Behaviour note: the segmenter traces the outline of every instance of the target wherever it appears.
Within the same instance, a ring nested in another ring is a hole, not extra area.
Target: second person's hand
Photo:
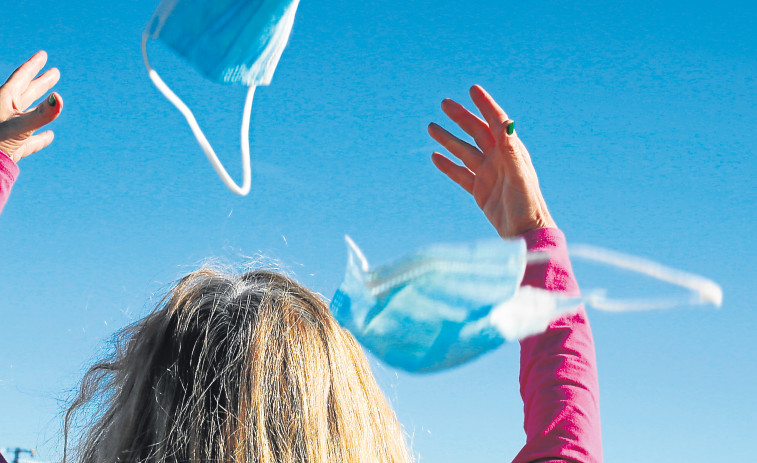
[[[537,177],[528,152],[513,129],[514,123],[484,89],[477,85],[470,88],[470,96],[483,117],[483,121],[453,100],[447,99],[442,102],[442,109],[459,127],[473,138],[477,146],[472,145],[456,137],[435,123],[429,125],[429,134],[465,165],[460,166],[438,152],[433,153],[432,160],[439,169],[473,196],[479,206],[502,238],[509,238],[537,228],[556,227],[540,191]]]
[[[26,111],[35,101],[46,94],[59,81],[60,73],[55,67],[36,77],[45,65],[48,57],[44,51],[40,51],[18,68],[0,88],[0,150],[16,162],[28,155],[43,149],[53,141],[54,133],[49,130],[39,134],[33,133],[58,117],[62,109],[62,100],[58,94],[52,93],[33,109]]]

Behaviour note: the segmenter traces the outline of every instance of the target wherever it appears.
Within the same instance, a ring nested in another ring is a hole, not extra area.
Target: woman
[[[235,276],[204,268],[181,279],[149,315],[120,333],[112,356],[87,371],[78,396],[66,415],[66,439],[77,416],[89,418],[76,450],[76,460],[83,463],[120,462],[403,462],[411,460],[401,428],[370,372],[364,354],[352,335],[338,325],[322,298],[288,278],[262,269]],[[428,133],[464,164],[459,166],[438,152],[431,155],[435,166],[470,193],[502,238],[523,236],[530,250],[547,252],[550,260],[528,266],[523,284],[574,294],[579,293],[567,256],[564,239],[547,210],[529,154],[515,132],[513,123],[482,87],[474,86],[470,95],[484,120],[449,99],[441,103],[445,113],[476,141],[474,147],[432,123]],[[521,393],[524,401],[526,442],[515,462],[559,461],[598,462],[602,460],[596,371],[593,341],[584,309],[551,324],[546,332],[521,341]],[[6,154],[0,174],[0,198],[7,194],[15,176],[7,165],[49,144],[51,137],[30,133],[60,113],[60,98],[55,96],[56,105],[42,106],[39,116],[7,111],[0,116],[0,149]],[[0,89],[0,100],[18,109],[49,89],[58,77],[31,80],[45,63],[38,53]]]

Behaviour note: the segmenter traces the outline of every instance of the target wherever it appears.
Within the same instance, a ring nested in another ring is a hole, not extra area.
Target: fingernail
[[[54,94],[51,94],[48,99],[48,104],[51,106],[55,106],[57,103],[57,101]]]
[[[514,131],[514,121],[510,121],[506,128],[506,131],[507,135],[512,135]]]

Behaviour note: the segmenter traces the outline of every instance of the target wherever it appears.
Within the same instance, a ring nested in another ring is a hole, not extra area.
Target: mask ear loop
[[[226,186],[233,192],[244,197],[249,193],[251,186],[251,169],[249,139],[249,128],[253,98],[256,86],[251,84],[247,93],[245,101],[241,131],[242,168],[243,174],[242,186],[238,186],[226,171],[187,105],[177,96],[150,66],[146,50],[146,45],[149,34],[146,29],[142,35],[142,51],[144,62],[150,78],[155,86],[181,113],[185,118],[204,153]]]
[[[716,307],[721,307],[723,295],[722,289],[717,283],[704,277],[668,267],[650,260],[588,245],[571,245],[568,250],[570,256],[597,262],[635,272],[688,289],[693,293],[689,297],[638,299],[617,299],[606,298],[603,290],[590,291],[588,295],[582,298],[589,305],[599,310],[614,311],[645,310],[670,308],[683,304],[710,304]]]

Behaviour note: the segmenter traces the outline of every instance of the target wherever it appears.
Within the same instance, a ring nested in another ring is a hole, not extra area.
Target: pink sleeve
[[[550,324],[546,332],[521,340],[520,390],[524,403],[526,443],[513,463],[561,461],[601,463],[602,457],[598,381],[593,338],[585,310],[582,306],[577,313],[562,318]],[[564,234],[556,229],[537,229],[524,234],[529,251],[547,252],[550,257],[547,262],[528,265],[523,284],[558,291],[577,296],[579,291],[568,256]]]
[[[0,212],[1,212],[10,194],[14,182],[19,172],[18,167],[15,162],[2,152],[0,152]]]

